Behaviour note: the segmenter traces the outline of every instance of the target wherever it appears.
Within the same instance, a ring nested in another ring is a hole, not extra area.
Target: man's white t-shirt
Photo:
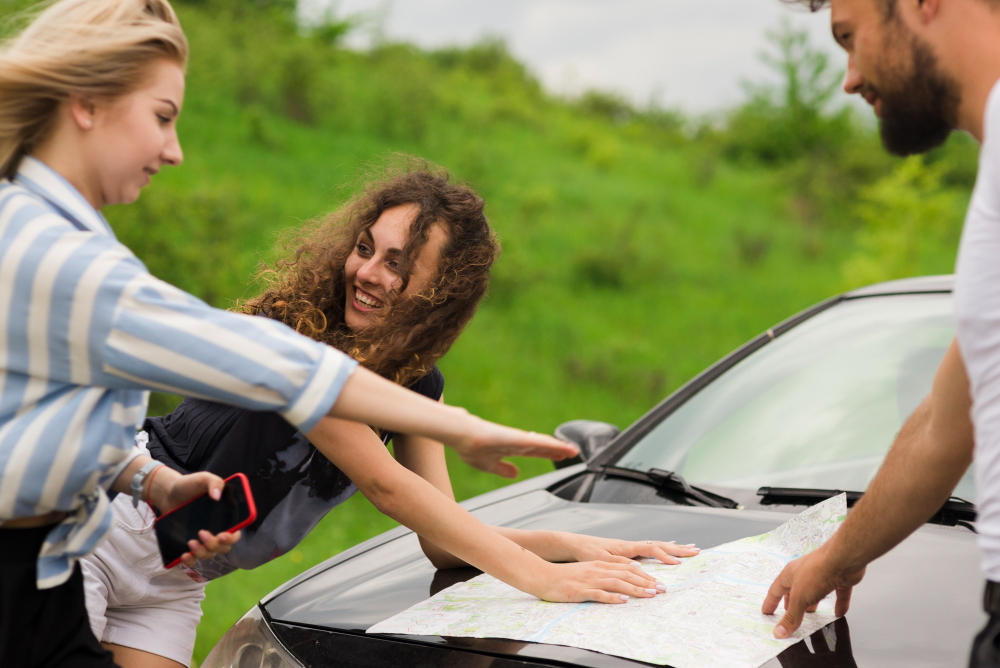
[[[988,99],[984,116],[983,136],[977,180],[963,230],[956,269],[955,304],[959,345],[970,381],[973,400],[972,417],[975,430],[975,455],[979,543],[983,554],[982,569],[988,579],[1000,582],[1000,82],[993,87]]]

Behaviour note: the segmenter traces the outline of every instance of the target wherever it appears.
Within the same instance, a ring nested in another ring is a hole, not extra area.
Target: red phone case
[[[250,513],[248,518],[225,532],[231,533],[239,530],[254,522],[256,518],[256,509],[247,477],[242,473],[236,473],[224,480],[227,482],[234,479],[239,479],[242,484]],[[206,493],[193,498],[174,509],[156,518],[157,522],[207,494]],[[167,569],[172,568],[181,562],[182,556],[163,567]]]

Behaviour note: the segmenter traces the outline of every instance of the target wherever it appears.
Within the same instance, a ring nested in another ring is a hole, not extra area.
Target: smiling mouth
[[[374,298],[360,290],[356,289],[355,294],[355,300],[361,305],[368,308],[376,309],[380,308],[384,305]]]

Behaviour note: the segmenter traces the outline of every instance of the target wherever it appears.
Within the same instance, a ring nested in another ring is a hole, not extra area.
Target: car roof
[[[901,294],[928,293],[952,292],[954,283],[954,275],[938,275],[934,276],[925,276],[895,280],[871,285],[844,294],[846,298]]]

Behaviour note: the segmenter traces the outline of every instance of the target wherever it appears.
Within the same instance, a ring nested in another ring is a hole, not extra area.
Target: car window
[[[617,461],[616,465],[644,471],[654,467],[679,472],[692,483],[751,489],[763,486],[815,487],[865,491],[904,421],[929,393],[935,371],[954,335],[951,295],[941,294],[872,297],[847,300],[814,316],[743,360],[677,409]],[[971,499],[974,495],[971,471],[955,493]]]

